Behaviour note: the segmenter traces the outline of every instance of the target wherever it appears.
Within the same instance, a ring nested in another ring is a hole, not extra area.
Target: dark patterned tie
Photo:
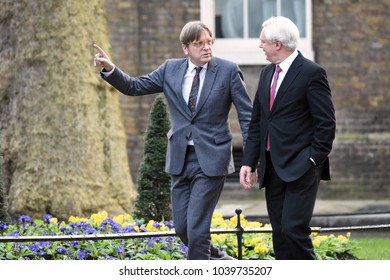
[[[192,113],[193,114],[194,114],[196,106],[197,99],[199,90],[199,86],[200,82],[199,74],[202,69],[202,67],[196,67],[196,73],[193,79],[193,81],[190,93],[188,102],[188,106]]]

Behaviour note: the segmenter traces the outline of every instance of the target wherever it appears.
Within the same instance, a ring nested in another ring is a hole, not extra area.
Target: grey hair
[[[281,16],[272,17],[262,23],[262,31],[266,39],[272,43],[276,41],[280,41],[285,48],[291,50],[296,50],[300,37],[299,30],[295,24],[289,19]]]
[[[199,21],[193,21],[189,22],[183,27],[179,37],[182,44],[187,45],[192,42],[199,39],[199,38],[204,30],[205,31],[212,37],[212,33],[209,27],[207,26],[203,23]]]

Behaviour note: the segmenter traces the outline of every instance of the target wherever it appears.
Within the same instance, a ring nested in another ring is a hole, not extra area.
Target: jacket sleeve
[[[331,93],[326,76],[325,70],[319,67],[315,72],[309,84],[307,96],[307,100],[313,120],[314,130],[313,138],[310,151],[310,155],[317,164],[323,163],[329,154],[332,148],[332,144],[335,137],[336,124],[334,107],[331,98]]]
[[[238,119],[240,126],[243,139],[243,146],[245,146],[246,141],[248,134],[248,130],[251,117],[252,107],[252,102],[247,92],[246,86],[244,82],[243,76],[238,66],[236,65],[232,73],[231,81],[231,85],[232,99],[237,112]]]
[[[150,73],[146,75],[137,77],[132,77],[124,72],[116,66],[114,70],[111,74],[107,76],[101,73],[101,77],[123,94],[132,96],[143,95],[158,93],[163,91],[164,77],[164,73],[167,62],[163,63],[165,64],[160,65],[157,69]]]
[[[260,122],[261,118],[260,109],[259,93],[259,89],[255,96],[253,104],[253,108],[251,116],[251,120],[249,125],[248,134],[247,140],[245,145],[244,150],[242,161],[242,165],[246,165],[251,167],[253,172],[256,170],[258,163],[260,154],[261,140]]]

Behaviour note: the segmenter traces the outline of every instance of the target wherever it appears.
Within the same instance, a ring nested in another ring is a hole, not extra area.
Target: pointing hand
[[[110,71],[113,69],[114,65],[110,60],[108,56],[104,50],[99,46],[97,44],[93,44],[93,46],[96,50],[98,52],[94,57],[94,66],[99,66],[103,68],[107,71],[109,72]]]

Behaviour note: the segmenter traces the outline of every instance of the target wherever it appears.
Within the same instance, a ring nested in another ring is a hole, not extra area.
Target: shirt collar
[[[279,66],[282,70],[282,71],[286,73],[293,62],[298,55],[298,51],[297,50],[293,50],[295,51],[289,55],[284,61],[279,64]]]
[[[198,67],[198,66],[193,63],[192,63],[190,59],[188,59],[188,69],[190,72],[194,70],[194,69]],[[208,63],[205,64],[201,66],[203,69],[207,69]]]

